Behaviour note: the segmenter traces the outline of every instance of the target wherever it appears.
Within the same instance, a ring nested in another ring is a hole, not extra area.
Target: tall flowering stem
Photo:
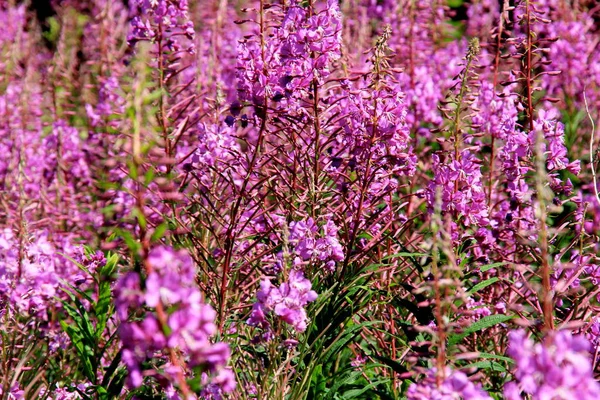
[[[145,213],[145,196],[143,183],[140,181],[144,175],[142,168],[144,160],[144,155],[142,151],[143,140],[141,123],[143,119],[143,97],[145,76],[145,69],[143,65],[139,68],[138,79],[134,87],[133,107],[135,111],[133,122],[134,126],[132,138],[133,159],[132,160],[133,169],[132,173],[135,178],[135,195],[137,215],[138,239],[139,240],[142,264],[148,277],[154,272],[153,266],[149,259],[150,249],[151,245],[147,230],[147,219]],[[183,394],[188,398],[193,395],[186,381],[184,374],[184,365],[174,348],[167,346],[170,360],[177,370],[176,375],[179,387]],[[170,329],[167,322],[167,317],[164,310],[162,302],[159,301],[155,306],[156,314],[161,332],[165,332]]]
[[[550,279],[552,271],[549,259],[547,213],[548,190],[546,186],[546,168],[545,155],[542,149],[544,137],[541,130],[535,130],[534,123],[534,106],[533,102],[534,80],[532,76],[534,65],[533,56],[536,45],[534,40],[533,21],[541,18],[534,14],[532,0],[524,0],[525,6],[523,19],[525,24],[525,58],[523,67],[525,71],[525,93],[527,117],[527,122],[530,132],[536,132],[534,141],[535,145],[534,149],[536,161],[535,183],[538,197],[536,204],[537,218],[539,222],[539,236],[538,234],[541,263],[540,273],[542,282],[542,288],[540,296],[544,326],[544,330],[554,330],[554,307],[553,294]]]
[[[439,267],[438,251],[442,248],[438,247],[438,237],[442,228],[442,221],[440,217],[441,210],[437,209],[436,214],[435,221],[432,221],[434,244],[433,250],[432,265],[433,288],[435,305],[436,335],[437,342],[436,351],[436,383],[439,388],[446,377],[446,355],[447,327],[444,319],[445,315],[443,302],[448,294],[448,290],[443,290],[439,282],[445,279],[444,274]]]
[[[500,72],[500,62],[502,51],[502,38],[505,26],[504,22],[508,19],[509,0],[502,0],[501,11],[499,16],[497,30],[495,33],[496,37],[496,45],[494,59],[494,65],[492,89],[494,93],[496,93],[498,81],[498,77]],[[490,145],[491,151],[489,165],[488,188],[488,207],[492,207],[492,194],[493,184],[495,179],[494,175],[496,155],[496,136],[492,132]]]
[[[362,177],[357,208],[355,212],[354,219],[350,234],[348,248],[352,249],[355,243],[359,230],[364,204],[372,178],[373,158],[373,147],[380,132],[378,132],[380,115],[378,115],[378,111],[382,108],[377,106],[382,102],[387,100],[373,95],[372,100],[373,103],[372,108],[373,114],[369,116],[371,119],[371,127],[367,141],[365,156],[362,160],[364,171]],[[387,60],[389,48],[388,43],[392,33],[390,26],[386,26],[381,34],[372,50],[373,54],[371,60],[373,65],[371,73],[371,87],[376,94],[380,89],[386,90],[384,80],[389,71],[390,66]],[[351,252],[348,251],[345,258],[341,273],[342,280],[350,261]]]
[[[466,96],[469,89],[470,80],[473,78],[472,73],[473,63],[477,61],[477,56],[480,51],[480,47],[478,38],[471,39],[465,60],[465,65],[460,77],[460,87],[458,95],[454,101],[455,109],[452,129],[454,149],[454,158],[456,161],[460,161],[461,155],[462,140],[461,117],[461,111],[466,100]]]
[[[225,321],[225,313],[227,305],[227,299],[230,269],[232,264],[237,235],[237,225],[243,200],[245,200],[247,195],[246,191],[251,182],[259,158],[262,151],[264,138],[267,132],[268,116],[267,112],[269,101],[268,93],[265,89],[262,95],[262,111],[259,106],[257,117],[260,122],[255,144],[252,149],[245,176],[244,176],[236,199],[234,205],[231,209],[229,223],[225,235],[225,255],[223,263],[220,290],[219,325],[220,332],[223,333]],[[265,38],[267,28],[264,21],[265,7],[264,0],[260,0],[258,13],[259,15],[259,30],[258,35],[260,39],[260,55],[262,62],[262,73],[267,76],[268,70],[268,64],[266,58],[267,44]]]
[[[541,272],[542,284],[541,299],[543,313],[544,325],[545,330],[554,330],[554,298],[550,280],[552,271],[549,259],[548,237],[547,216],[547,197],[546,176],[545,169],[546,171],[545,155],[541,149],[543,138],[542,133],[538,131],[536,137],[536,144],[535,148],[536,152],[536,188],[538,195],[537,209],[538,213],[537,215],[539,222],[539,242],[541,262]]]

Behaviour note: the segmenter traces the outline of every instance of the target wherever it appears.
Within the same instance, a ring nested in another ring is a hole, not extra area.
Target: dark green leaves
[[[111,277],[116,271],[118,259],[115,255],[108,255],[106,263],[95,274],[91,274],[93,281],[91,287],[85,290],[68,284],[69,289],[63,289],[67,296],[62,302],[64,313],[60,322],[61,326],[72,342],[74,350],[78,359],[78,370],[91,385],[84,392],[78,391],[82,398],[106,400],[118,398],[122,390],[125,381],[126,371],[124,367],[120,366],[121,356],[120,350],[116,353],[108,367],[104,368],[102,362],[117,350],[113,346],[116,333],[107,328],[108,322],[114,313],[113,299],[111,289]],[[79,268],[89,274],[86,268],[78,263]]]
[[[484,317],[467,327],[464,331],[450,335],[448,342],[451,346],[459,343],[465,338],[471,334],[477,332],[490,328],[496,325],[500,324],[516,317],[512,316],[500,314],[497,314]]]

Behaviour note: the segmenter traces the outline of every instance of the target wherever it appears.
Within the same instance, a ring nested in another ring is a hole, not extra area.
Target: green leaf
[[[91,275],[87,268],[83,265],[77,262],[76,260],[69,256],[63,253],[58,252],[59,255],[70,261],[77,266],[80,270],[88,275]]]
[[[488,286],[492,285],[494,283],[499,281],[499,277],[493,277],[491,278],[478,283],[472,287],[472,288],[467,291],[467,294],[471,295],[483,289]]]
[[[362,371],[357,371],[353,370],[344,377],[335,379],[334,383],[332,387],[328,389],[327,394],[322,398],[325,400],[333,399],[335,395],[340,393],[340,390],[344,385],[355,384],[362,379]]]
[[[485,272],[492,269],[508,264],[505,262],[496,262],[498,263],[494,263],[482,266],[478,269],[482,272]]]
[[[419,257],[428,256],[428,254],[422,253],[401,252],[393,254],[383,257],[382,260],[386,260],[401,257]]]
[[[80,366],[82,369],[84,374],[90,381],[94,381],[96,379],[93,365],[93,350],[86,342],[78,327],[67,324],[64,320],[59,322],[71,340],[80,358]]]
[[[511,358],[506,356],[498,355],[490,353],[480,352],[478,357],[485,359],[495,359],[499,360],[504,361],[510,364],[514,364],[514,360]]]
[[[94,299],[86,292],[72,285],[64,279],[59,279],[66,286],[60,289],[65,293],[68,294],[71,299],[71,303],[76,303],[76,299],[75,295],[79,296],[84,299],[90,303],[94,304]],[[63,299],[58,299],[61,300]]]
[[[382,379],[377,381],[376,381],[369,384],[359,389],[356,389],[350,390],[344,393],[343,399],[348,400],[348,399],[359,398],[364,398],[362,397],[358,397],[360,396],[366,392],[379,385],[382,384],[386,383],[390,381],[389,379]]]
[[[110,254],[106,259],[106,263],[104,266],[100,271],[100,275],[103,277],[110,277],[115,272],[118,262],[119,259],[117,254]]]
[[[107,386],[115,373],[116,372],[118,367],[121,360],[122,354],[122,350],[119,350],[119,351],[111,362],[111,363],[105,370],[101,385],[103,386]]]
[[[112,297],[111,294],[111,288],[110,283],[106,281],[102,281],[99,285],[98,290],[98,301],[95,307],[95,313],[97,318],[96,331],[95,330],[96,341],[99,342],[104,332],[108,319],[112,315],[111,304]]]
[[[138,207],[134,207],[131,212],[131,213],[136,219],[137,220],[140,227],[145,230],[147,227],[147,222],[145,216]]]
[[[149,186],[152,181],[154,180],[155,176],[154,170],[153,169],[149,169],[145,174],[144,179],[144,184],[145,186]]]
[[[168,223],[164,222],[157,226],[151,236],[151,242],[156,242],[160,240],[164,235],[166,231],[168,228]]]
[[[494,371],[505,372],[507,371],[505,367],[501,364],[497,362],[488,360],[483,360],[485,361],[480,361],[469,364],[463,367],[466,368],[476,368],[486,370],[490,370]]]
[[[84,338],[87,340],[90,345],[95,345],[95,336],[94,334],[95,330],[91,321],[90,316],[81,302],[76,298],[76,303],[78,311],[81,317],[78,321],[78,326],[84,334]]]
[[[322,365],[318,364],[313,370],[311,377],[311,388],[315,394],[324,393],[326,390],[326,380],[322,372]]]
[[[132,233],[128,231],[123,229],[118,229],[118,233],[123,239],[127,245],[130,250],[135,254],[136,253],[141,249],[141,245],[135,238]]]
[[[399,374],[402,374],[408,372],[407,368],[398,362],[389,358],[384,356],[376,355],[371,354],[371,358],[372,357],[383,363],[388,366],[395,372]]]
[[[360,332],[363,328],[383,323],[380,321],[367,321],[360,324],[354,325],[349,328],[335,341],[326,349],[324,355],[322,359],[325,366],[333,356],[337,355],[341,348],[345,346],[355,338]]]
[[[469,326],[462,332],[457,334],[453,334],[449,336],[448,342],[451,346],[457,344],[465,338],[471,334],[491,327],[507,321],[514,318],[514,316],[503,315],[501,314],[497,314],[484,317]]]
[[[158,100],[162,96],[167,94],[166,90],[159,88],[157,88],[144,96],[144,100],[145,104],[151,104]]]
[[[73,320],[73,325],[64,320],[59,321],[61,325],[71,340],[75,348],[80,359],[80,365],[85,376],[92,382],[96,380],[96,371],[99,361],[96,357],[96,351],[98,348],[98,341],[95,329],[90,319],[90,316],[85,307],[77,297],[71,291],[65,290],[71,302],[67,300],[63,301],[63,308],[69,317]],[[81,292],[75,288],[74,290],[78,293]]]
[[[128,171],[129,175],[132,180],[137,181],[139,172],[137,167],[133,160],[129,160],[127,163],[128,167]]]
[[[67,334],[71,340],[76,349],[78,353],[83,353],[83,346],[80,331],[74,326],[69,324],[65,321],[60,320],[60,323],[63,329]]]
[[[112,394],[113,399],[119,398],[123,388],[127,374],[127,370],[123,367],[118,369],[110,383],[108,387],[108,391],[111,396]]]
[[[45,32],[42,33],[42,36],[51,43],[57,43],[60,35],[60,23],[56,17],[50,17],[46,19],[46,23],[48,27]]]
[[[464,2],[464,0],[448,0],[448,6],[451,8],[457,8],[461,6]]]

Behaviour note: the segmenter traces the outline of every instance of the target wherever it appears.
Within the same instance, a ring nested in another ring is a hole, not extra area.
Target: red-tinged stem
[[[501,44],[504,25],[504,15],[505,11],[508,6],[508,2],[504,0],[502,11],[499,17],[497,37],[495,59],[495,64],[493,78],[493,84],[492,89],[495,96],[499,72],[500,62]],[[492,193],[494,177],[495,158],[496,154],[495,150],[495,137],[492,133],[491,140],[491,152],[489,168],[488,191],[488,207],[492,207]]]
[[[540,175],[541,171],[545,170],[544,159],[543,153],[540,148],[542,139],[541,133],[538,133],[536,140],[536,155],[538,172],[536,175],[536,188],[538,196],[539,212],[539,242],[542,264],[541,269],[542,289],[540,302],[542,306],[542,310],[544,326],[544,330],[554,330],[553,305],[553,297],[550,279],[551,268],[548,259],[549,254],[548,247],[548,235],[546,222],[547,214],[546,206],[544,196],[544,184],[543,179]],[[532,39],[530,1],[526,0],[526,59],[525,64],[527,107],[529,129],[533,132],[534,128],[534,117],[532,77],[532,52],[534,45]]]
[[[249,163],[246,176],[242,183],[238,197],[230,214],[230,220],[226,235],[225,244],[226,252],[224,260],[220,291],[219,328],[220,333],[223,334],[224,324],[224,316],[228,291],[229,273],[231,265],[236,236],[235,228],[241,203],[247,187],[252,175],[262,144],[267,125],[267,112],[268,98],[265,90],[263,101],[264,111],[261,116],[261,125],[258,134],[257,143]],[[267,70],[265,59],[264,20],[264,0],[261,0],[259,9],[260,23],[261,51],[264,67],[263,71],[266,76]]]
[[[153,272],[153,268],[148,259],[151,245],[145,223],[140,223],[140,221],[146,221],[145,211],[145,206],[144,185],[139,181],[143,161],[141,149],[141,125],[142,111],[141,90],[136,87],[136,94],[133,101],[133,105],[135,110],[135,118],[133,126],[132,146],[133,152],[133,168],[135,172],[136,179],[135,184],[135,195],[136,207],[138,211],[138,240],[141,246],[141,256],[143,265],[147,276]],[[179,357],[175,349],[167,346],[170,361],[177,369],[177,375],[176,377],[178,385],[185,398],[189,398],[193,394],[187,384],[184,373],[185,363]],[[157,318],[163,334],[168,331],[168,326],[167,317],[161,301],[155,308]],[[143,77],[139,80],[143,81]]]

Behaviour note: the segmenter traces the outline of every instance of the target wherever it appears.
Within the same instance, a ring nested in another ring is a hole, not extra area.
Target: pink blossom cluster
[[[289,228],[290,232],[289,237],[289,241],[292,246],[294,254],[302,261],[308,261],[315,259],[325,263],[324,268],[330,271],[335,271],[336,263],[344,260],[344,252],[337,235],[339,229],[330,218],[322,228],[323,236],[318,238],[319,228],[311,217],[308,220],[304,221],[291,222]],[[300,264],[301,261],[294,261],[295,264]]]
[[[336,1],[328,1],[324,9],[313,12],[298,1],[294,0],[281,17],[281,21],[270,38],[263,43],[259,37],[253,36],[239,43],[237,69],[238,92],[240,100],[249,102],[260,107],[266,107],[265,100],[271,101],[301,112],[302,108],[299,102],[312,94],[311,85],[315,82],[321,83],[329,75],[330,65],[341,57],[341,15]]]
[[[305,306],[310,302],[317,300],[317,293],[311,289],[311,282],[305,278],[303,272],[296,270],[291,270],[289,273],[288,281],[283,283],[278,287],[273,286],[270,280],[265,278],[261,281],[260,290],[256,293],[257,302],[254,303],[250,317],[247,322],[251,326],[258,327],[263,331],[262,335],[262,339],[268,341],[273,339],[273,333],[271,325],[268,319],[268,315],[272,313],[277,318],[293,327],[299,333],[306,331],[308,321]]]
[[[440,386],[436,384],[437,370],[433,368],[428,371],[426,378],[421,381],[410,386],[407,393],[407,399],[412,400],[452,400],[456,399],[471,400],[487,400],[492,398],[482,390],[480,386],[471,382],[463,372],[459,371],[454,371],[446,367],[444,378]]]
[[[132,44],[138,41],[146,40],[150,41],[167,39],[165,44],[171,51],[178,51],[181,49],[180,36],[184,37],[188,40],[193,40],[195,33],[193,23],[189,18],[188,13],[188,0],[135,0],[131,7],[138,7],[140,11],[139,15],[134,16],[131,23],[132,27],[132,31],[127,41]],[[186,51],[193,53],[195,48],[193,43],[188,45]]]
[[[162,352],[167,360],[163,367],[165,375],[174,381],[177,375],[184,373],[182,365],[174,364],[174,360],[167,357],[170,351],[183,352],[186,356],[185,361],[190,368],[199,367],[213,375],[225,393],[235,389],[235,378],[230,370],[225,367],[230,355],[229,345],[222,342],[213,343],[209,340],[216,332],[214,321],[216,314],[213,308],[203,302],[201,293],[194,284],[195,274],[192,259],[183,251],[176,251],[167,247],[157,247],[150,252],[147,263],[151,269],[143,284],[138,273],[132,272],[123,275],[116,285],[116,305],[118,315],[123,322],[120,328],[120,334],[123,345],[123,359],[129,370],[129,381],[134,388],[143,385],[143,363],[157,352]],[[155,312],[148,311],[140,321],[127,322],[130,313],[146,308]]]
[[[507,352],[515,361],[515,376],[518,381],[509,383],[505,386],[504,393],[507,399],[522,399],[521,393],[525,393],[537,399],[553,398],[566,399],[575,398],[582,399],[594,399],[600,397],[600,384],[594,379],[589,359],[589,343],[584,337],[574,336],[568,331],[550,332],[542,343],[534,343],[527,335],[524,330],[510,332],[509,338],[510,342]]]
[[[205,0],[56,0],[0,3],[0,261],[0,398],[74,398],[265,399],[276,398],[541,399],[599,398],[600,332],[600,203],[598,129],[600,98],[600,7],[590,0],[350,0]]]

